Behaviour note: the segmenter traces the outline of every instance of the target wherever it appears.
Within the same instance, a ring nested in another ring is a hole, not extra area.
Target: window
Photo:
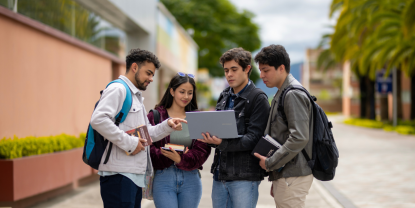
[[[17,0],[17,8],[13,8],[16,0],[0,0],[0,6],[3,6],[11,10],[14,10],[23,15],[59,30],[78,39],[91,44],[97,47],[105,50],[119,57],[125,57],[125,42],[126,36],[125,32],[115,27],[97,15],[83,7],[83,6],[72,0]]]

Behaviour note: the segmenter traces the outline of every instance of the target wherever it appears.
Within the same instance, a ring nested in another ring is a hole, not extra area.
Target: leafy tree
[[[223,69],[219,62],[220,56],[230,48],[241,47],[249,51],[254,51],[260,48],[261,44],[258,33],[260,28],[252,21],[254,14],[246,10],[239,12],[234,5],[227,0],[206,0],[202,1],[194,0],[160,0],[175,17],[180,24],[188,31],[193,31],[193,38],[199,47],[199,68],[208,68],[211,75],[216,76],[224,76]],[[251,79],[255,78],[259,80],[259,74],[257,70],[253,70],[253,74],[251,75]]]
[[[337,12],[341,13],[340,14],[333,34],[326,36],[330,38],[330,45],[329,50],[322,54],[319,60],[319,65],[323,67],[329,66],[333,60],[342,63],[346,61],[350,61],[352,70],[360,80],[361,90],[361,103],[364,103],[365,92],[369,92],[369,102],[374,104],[372,96],[373,88],[373,81],[377,70],[386,67],[388,74],[393,67],[399,69],[398,74],[402,71],[411,78],[411,89],[412,93],[411,104],[411,119],[415,118],[415,44],[415,0],[333,0],[331,6],[330,16]],[[400,91],[400,87],[398,84],[398,106],[401,106]],[[398,117],[402,117],[402,108],[398,108]],[[369,109],[374,109],[374,105],[370,104]],[[365,111],[364,105],[361,105],[361,110]],[[362,88],[364,86],[368,87],[366,89]]]
[[[373,33],[363,42],[365,49],[364,55],[359,64],[364,67],[371,66],[371,70],[386,67],[388,74],[392,68],[398,68],[398,79],[399,81],[401,72],[404,72],[407,76],[411,78],[411,90],[412,94],[411,109],[411,119],[415,119],[415,98],[414,94],[415,90],[415,33],[415,17],[413,13],[415,9],[415,0],[376,1],[368,1],[376,9],[371,14],[371,21],[369,25],[375,29]],[[402,118],[403,114],[401,104],[401,87],[399,83],[397,87],[398,97],[398,118]]]

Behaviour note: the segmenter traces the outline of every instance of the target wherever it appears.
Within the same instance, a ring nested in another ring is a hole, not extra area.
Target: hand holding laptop
[[[215,136],[211,136],[208,132],[206,133],[202,133],[203,139],[199,139],[197,140],[205,143],[218,145],[222,143],[222,139],[219,138]]]

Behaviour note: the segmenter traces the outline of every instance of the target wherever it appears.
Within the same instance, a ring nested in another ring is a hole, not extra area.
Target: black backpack
[[[306,151],[303,148],[302,152],[307,161],[309,166],[312,170],[313,176],[317,179],[323,181],[328,181],[333,179],[335,174],[335,170],[338,164],[339,152],[336,145],[331,129],[333,127],[332,123],[328,121],[327,117],[325,113],[317,103],[314,102],[318,100],[313,96],[311,96],[307,90],[303,87],[299,85],[291,85],[283,90],[279,98],[278,108],[277,106],[279,116],[280,114],[286,124],[288,124],[286,116],[284,110],[284,103],[285,97],[288,92],[292,90],[299,90],[306,93],[311,102],[312,105],[314,121],[313,134],[312,157],[310,158]]]
[[[155,125],[159,124],[160,122],[160,115],[159,111],[155,109],[151,109],[150,112],[153,112],[153,116]]]

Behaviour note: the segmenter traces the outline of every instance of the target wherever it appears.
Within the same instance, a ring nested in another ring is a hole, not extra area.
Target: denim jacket
[[[230,139],[223,139],[221,144],[216,147],[214,161],[211,168],[211,172],[214,173],[218,165],[219,165],[219,180],[238,180],[259,181],[264,179],[265,172],[259,165],[259,160],[250,154],[262,136],[266,127],[267,119],[269,115],[270,106],[267,97],[263,95],[258,96],[252,109],[251,115],[248,123],[245,123],[245,101],[252,90],[256,88],[252,82],[241,95],[235,98],[234,103],[234,109],[238,132],[239,135],[244,135],[240,138]],[[216,110],[225,110],[226,103],[230,95],[229,88],[228,86],[221,94],[221,99],[217,101]],[[220,156],[220,165],[218,162]]]

